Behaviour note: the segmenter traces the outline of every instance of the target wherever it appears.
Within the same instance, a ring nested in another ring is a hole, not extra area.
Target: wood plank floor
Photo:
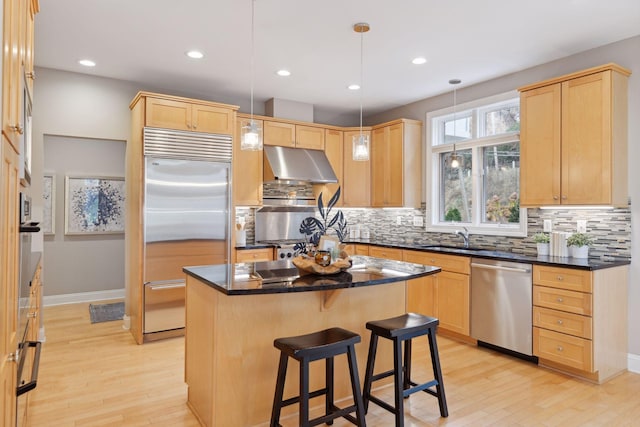
[[[30,393],[28,426],[197,426],[198,422],[186,406],[187,388],[183,381],[184,338],[174,338],[138,346],[119,321],[91,324],[87,303],[44,308],[47,341],[43,347],[37,388]],[[440,418],[436,399],[423,393],[415,394],[405,401],[406,427],[448,426],[640,426],[640,374],[626,373],[603,385],[596,385],[561,374],[485,349],[477,348],[439,336],[438,340],[450,417]],[[369,427],[387,427],[393,425],[393,416],[372,403],[367,419]],[[426,357],[414,357],[415,379],[430,378],[430,367]],[[384,388],[378,395],[390,400],[391,388]],[[281,420],[284,427],[297,426],[295,419]],[[345,420],[336,420],[333,426],[351,426]],[[415,344],[415,351],[426,350],[426,344]],[[357,346],[357,352],[367,350]]]

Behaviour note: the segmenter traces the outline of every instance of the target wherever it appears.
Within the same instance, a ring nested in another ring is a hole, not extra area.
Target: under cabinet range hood
[[[301,183],[299,182],[314,183],[337,183],[338,181],[335,173],[332,168],[324,151],[316,150],[264,145],[265,161],[264,182]]]

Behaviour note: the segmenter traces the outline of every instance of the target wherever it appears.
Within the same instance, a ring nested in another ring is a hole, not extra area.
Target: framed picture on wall
[[[98,177],[66,176],[65,183],[65,234],[69,235],[104,234],[115,234],[124,232],[125,209],[125,186],[124,178],[118,177]]]
[[[55,186],[55,175],[45,173],[43,177],[43,214],[42,229],[45,235],[50,235],[55,234],[55,199],[56,195]]]

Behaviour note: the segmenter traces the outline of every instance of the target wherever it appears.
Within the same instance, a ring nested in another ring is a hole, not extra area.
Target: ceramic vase
[[[548,256],[549,254],[549,247],[550,247],[549,243],[537,243],[537,254],[543,256]]]
[[[589,246],[579,246],[581,247],[576,246],[572,246],[571,249],[573,258],[588,258],[588,254]]]

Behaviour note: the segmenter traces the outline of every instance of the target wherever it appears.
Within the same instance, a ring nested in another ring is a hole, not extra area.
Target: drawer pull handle
[[[558,352],[562,352],[564,350],[562,346],[558,346],[557,349]]]
[[[559,319],[557,321],[558,326],[559,325],[563,325],[563,320]]]
[[[563,276],[559,276],[561,275],[557,276],[557,280],[559,281],[562,281],[563,280]]]
[[[558,297],[557,300],[558,303],[562,303],[563,302],[563,298],[562,297]]]

